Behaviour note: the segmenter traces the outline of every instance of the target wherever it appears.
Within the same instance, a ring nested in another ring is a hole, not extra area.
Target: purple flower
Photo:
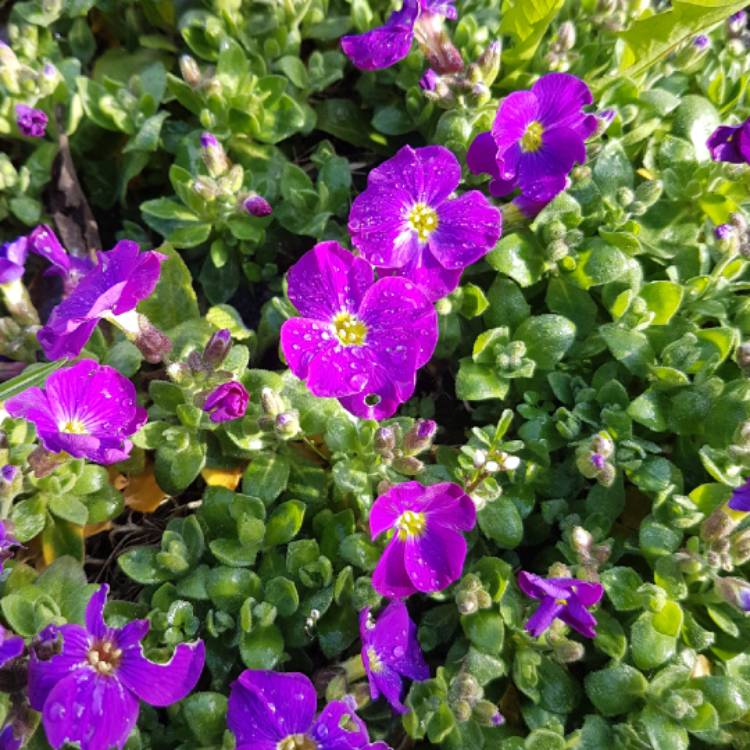
[[[456,198],[449,198],[461,180],[461,170],[458,160],[449,150],[441,146],[431,146],[414,149],[405,145],[396,155],[371,171],[368,177],[368,187],[354,200],[349,217],[349,227],[353,243],[368,261],[388,274],[405,276],[422,288],[429,299],[435,300],[451,292],[458,284],[463,269],[477,261],[493,248],[501,233],[502,214],[478,191],[472,190]]]
[[[169,663],[155,663],[145,658],[141,642],[150,629],[148,620],[135,620],[120,628],[108,627],[102,617],[109,586],[104,584],[91,597],[86,610],[85,627],[75,624],[49,626],[41,632],[32,650],[29,668],[29,700],[34,709],[42,712],[42,719],[49,743],[58,750],[67,742],[80,744],[81,750],[109,750],[113,747],[122,749],[138,718],[139,700],[158,707],[168,706],[185,697],[196,685],[204,666],[205,648],[202,641],[177,646]]]
[[[202,355],[202,364],[209,369],[213,369],[222,364],[232,347],[232,337],[229,329],[218,329],[211,337],[206,345]]]
[[[64,295],[69,296],[83,278],[96,266],[90,258],[73,256],[66,252],[53,230],[48,225],[39,225],[31,233],[28,238],[29,248],[32,252],[46,259],[52,265],[44,274],[48,276],[57,276],[62,279]]]
[[[46,324],[38,333],[38,339],[47,357],[51,360],[67,357],[73,358],[78,356],[92,334],[100,319],[111,319],[133,310],[139,302],[151,294],[159,278],[161,264],[167,256],[156,251],[140,252],[138,244],[127,239],[117,243],[112,250],[98,253],[99,263],[78,284],[74,291],[53,310]]]
[[[45,135],[46,128],[48,121],[47,115],[40,109],[33,108],[23,104],[16,104],[16,122],[20,132],[25,136],[29,137],[40,138]]]
[[[24,235],[10,242],[0,245],[0,284],[6,284],[20,279],[24,275],[25,264],[28,253],[28,239]]]
[[[428,91],[434,91],[440,76],[432,68],[428,68],[420,79],[419,84],[422,89]]]
[[[399,404],[410,398],[414,390],[417,370],[429,361],[438,337],[437,318],[434,308],[415,284],[404,278],[386,278],[375,281],[370,264],[346,251],[337,242],[325,242],[317,245],[300,259],[288,272],[288,296],[302,316],[284,322],[281,329],[281,347],[292,373],[305,382],[315,396],[338,398],[343,406],[357,416],[378,419],[386,418],[394,414]]]
[[[747,14],[745,10],[741,10],[730,16],[727,23],[730,35],[739,35],[746,28],[747,22]]]
[[[16,636],[4,628],[0,624],[0,668],[4,667],[7,663],[21,655],[24,650],[24,642],[23,638]]]
[[[379,594],[389,597],[405,597],[417,592],[431,593],[443,590],[461,576],[468,546],[462,532],[470,531],[476,524],[476,510],[473,502],[458,484],[441,483],[426,487],[414,481],[396,485],[375,501],[370,512],[370,528],[373,539],[387,531],[394,531],[373,574],[372,585]]]
[[[555,578],[545,579],[531,573],[521,571],[518,576],[519,587],[528,596],[541,601],[540,605],[526,623],[525,629],[534,637],[538,637],[549,628],[555,618],[559,618],[585,637],[592,638],[596,636],[595,628],[597,621],[587,608],[595,606],[603,596],[603,588],[600,584],[571,578]]]
[[[471,145],[467,154],[467,164],[473,173],[485,172],[491,175],[490,193],[498,197],[505,196],[520,188],[522,194],[535,203],[546,203],[565,188],[567,176],[576,162],[583,163],[586,157],[585,140],[598,129],[597,116],[584,113],[583,107],[592,102],[591,92],[583,81],[572,75],[563,73],[551,73],[541,77],[530,90],[513,92],[503,100],[498,110],[491,132],[480,134]]]
[[[407,56],[411,48],[415,35],[423,43],[428,45],[440,32],[442,16],[454,20],[457,16],[457,12],[453,4],[454,0],[404,0],[402,8],[392,13],[382,27],[378,27],[359,35],[349,35],[341,38],[341,48],[358,69],[369,71],[390,67]]]
[[[25,737],[16,735],[13,724],[9,723],[4,726],[0,732],[0,750],[20,750],[25,741]]]
[[[747,480],[743,485],[733,490],[732,495],[728,503],[729,508],[736,511],[746,512],[750,512],[750,480]]]
[[[377,750],[388,747],[382,744],[370,745],[366,725],[355,713],[356,705],[351,697],[329,703],[316,719],[317,700],[314,686],[308,677],[300,673],[281,673],[259,670],[245,670],[232,685],[228,702],[227,723],[236,738],[236,750],[347,750],[354,748]]]
[[[417,630],[403,601],[399,600],[392,600],[374,624],[368,607],[360,613],[359,620],[362,645],[361,656],[368,677],[372,699],[377,700],[381,693],[398,713],[406,713],[407,709],[401,701],[402,687],[402,677],[421,682],[429,678],[430,673],[416,637]]]
[[[203,132],[200,137],[200,143],[203,148],[215,147],[219,146],[219,142],[213,134],[209,132]]]
[[[714,232],[716,239],[720,241],[729,239],[735,236],[736,230],[734,226],[730,224],[722,224],[715,227]]]
[[[594,467],[598,470],[602,470],[606,463],[606,458],[602,455],[598,453],[592,453],[590,459]]]
[[[243,385],[237,381],[229,381],[218,386],[209,394],[202,407],[205,412],[209,413],[211,422],[218,423],[238,419],[244,416],[248,406],[249,394]]]
[[[98,364],[91,359],[84,359],[72,366],[58,370],[48,377],[44,389],[33,387],[8,400],[5,406],[11,416],[24,418],[34,423],[41,442],[50,452],[64,451],[77,458],[83,457],[100,464],[110,464],[127,459],[133,445],[128,438],[147,421],[146,410],[137,405],[135,387],[131,382],[112,367]]]
[[[10,521],[0,519],[0,572],[2,574],[4,562],[12,556],[14,548],[20,545],[13,535],[13,527]]]
[[[750,163],[750,118],[740,125],[736,126],[723,125],[718,127],[708,139],[707,146],[713,160],[732,163]]]
[[[259,217],[264,217],[270,215],[273,209],[268,201],[257,193],[252,193],[243,200],[243,207],[246,212],[252,216]]]

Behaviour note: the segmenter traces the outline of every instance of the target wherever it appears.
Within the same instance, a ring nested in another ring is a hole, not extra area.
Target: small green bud
[[[479,609],[478,597],[473,592],[467,591],[460,591],[455,595],[455,599],[458,611],[463,615],[467,615],[472,614]]]
[[[472,713],[472,706],[466,701],[459,701],[453,705],[453,712],[457,721],[461,723],[468,721],[471,717]]]
[[[184,81],[193,88],[197,87],[201,83],[202,75],[199,66],[195,59],[189,55],[185,54],[179,57],[179,63],[180,71]]]
[[[633,190],[624,186],[617,189],[616,195],[617,201],[621,206],[626,207],[630,206],[634,202],[635,196]]]
[[[650,206],[657,202],[663,193],[663,182],[660,180],[648,180],[638,185],[635,192],[635,200],[641,202],[647,206]]]

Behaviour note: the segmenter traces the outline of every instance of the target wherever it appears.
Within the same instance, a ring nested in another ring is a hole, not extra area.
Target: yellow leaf
[[[240,481],[243,471],[241,468],[228,469],[214,468],[204,468],[201,473],[202,477],[208,486],[218,486],[223,487],[232,491],[236,489]]]
[[[125,505],[131,509],[143,513],[152,513],[166,500],[168,496],[157,483],[152,470],[149,468],[146,472],[128,477],[126,486],[124,488],[124,497]]]

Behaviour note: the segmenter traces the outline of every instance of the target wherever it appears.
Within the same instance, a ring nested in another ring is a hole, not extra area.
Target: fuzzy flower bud
[[[560,46],[565,50],[570,50],[575,46],[576,40],[576,32],[575,25],[570,21],[565,21],[560,26],[557,33],[557,39]]]
[[[486,86],[491,86],[496,80],[501,68],[502,44],[501,40],[495,40],[488,45],[477,60],[476,65],[482,75],[482,80]]]
[[[382,456],[392,458],[392,453],[396,446],[396,434],[394,428],[387,426],[377,428],[374,438],[374,448],[377,453]]]
[[[280,396],[269,387],[263,387],[260,396],[261,405],[266,416],[275,417],[285,410],[284,404]]]
[[[213,334],[207,344],[202,355],[202,362],[204,366],[210,369],[214,369],[220,366],[225,359],[232,347],[232,341],[231,332],[227,329],[220,329]]]
[[[557,660],[562,663],[571,663],[579,661],[585,656],[585,646],[579,642],[566,639],[555,640],[553,647],[554,655]]]
[[[481,700],[474,706],[473,715],[478,724],[485,726],[500,726],[506,721],[495,704],[487,700]]]
[[[435,421],[428,419],[419,419],[404,437],[403,446],[405,453],[409,455],[416,455],[430,448],[435,435],[437,431],[437,425]]]
[[[297,412],[293,410],[291,411],[283,412],[276,417],[275,424],[275,430],[278,435],[287,439],[292,438],[299,434],[300,428],[299,417]]]
[[[728,603],[740,610],[746,612],[750,611],[750,583],[741,578],[729,577],[717,577],[714,581],[714,587],[717,593]]]
[[[222,175],[229,170],[229,160],[222,146],[211,132],[204,132],[200,138],[200,142],[202,149],[202,157],[211,177],[217,177]]]
[[[250,193],[242,202],[243,209],[250,215],[256,217],[264,217],[270,215],[273,209],[268,201],[257,193]]]
[[[746,30],[747,24],[747,14],[745,10],[741,10],[730,16],[727,22],[727,29],[730,36],[735,37],[741,35]]]
[[[202,79],[202,75],[199,67],[195,59],[189,55],[186,54],[179,57],[179,66],[181,74],[185,82],[190,86],[194,88],[200,84]]]
[[[710,514],[703,522],[700,529],[700,536],[704,541],[713,542],[728,536],[735,529],[740,519],[736,519],[726,512],[724,508],[719,507]]]
[[[648,180],[638,185],[635,191],[635,199],[649,207],[657,202],[663,193],[663,182],[660,180]]]
[[[734,565],[742,565],[750,559],[750,528],[739,533],[731,539],[730,548],[730,552]]]

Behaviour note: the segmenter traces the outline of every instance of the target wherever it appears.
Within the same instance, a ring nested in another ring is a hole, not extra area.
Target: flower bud
[[[420,86],[424,91],[435,92],[437,84],[440,79],[439,75],[435,71],[430,68],[428,68],[418,82]]]
[[[211,132],[205,132],[200,136],[200,141],[202,149],[202,157],[211,177],[217,177],[223,175],[229,168],[229,160],[222,146]]]
[[[193,88],[197,87],[201,83],[202,75],[199,67],[195,59],[189,55],[185,54],[179,57],[179,68],[184,81]]]
[[[710,40],[708,36],[704,34],[700,34],[693,38],[691,44],[696,50],[701,52],[706,50],[710,45]]]
[[[437,431],[437,425],[435,421],[428,419],[419,419],[409,431],[404,435],[403,446],[404,452],[409,455],[416,455],[430,448],[435,435]]]
[[[502,42],[498,39],[490,43],[485,49],[477,60],[476,65],[481,74],[483,83],[489,87],[494,83],[498,76],[501,68],[502,46]]]
[[[565,21],[560,26],[557,32],[557,39],[561,48],[565,50],[570,50],[575,46],[576,38],[576,32],[575,25],[570,21]]]
[[[585,656],[585,648],[582,643],[566,639],[557,640],[553,645],[554,656],[560,663],[571,663],[579,661]]]
[[[729,535],[735,529],[739,522],[727,513],[724,508],[720,507],[712,512],[702,523],[700,530],[700,537],[705,541],[713,542]]]
[[[487,609],[492,606],[492,599],[489,593],[483,589],[481,589],[475,593],[479,609]]]
[[[571,545],[578,556],[580,561],[583,562],[590,560],[593,542],[593,538],[590,532],[580,526],[575,526],[571,533]]]
[[[294,409],[277,415],[275,422],[275,430],[278,435],[285,438],[292,438],[299,434],[300,430],[299,415]]]
[[[483,690],[474,676],[466,672],[460,672],[452,680],[449,687],[449,696],[459,701],[463,700],[473,705],[483,697]]]
[[[145,316],[138,314],[138,331],[133,341],[147,362],[154,364],[161,362],[166,358],[172,348],[172,343],[168,336],[153,325]]]
[[[455,595],[455,599],[458,611],[463,615],[468,615],[478,611],[479,607],[477,596],[473,592],[467,591],[460,591]]]
[[[230,329],[220,329],[213,334],[206,345],[202,355],[202,361],[205,366],[210,369],[214,369],[222,364],[232,347],[232,339]]]
[[[242,165],[236,164],[231,166],[228,172],[218,180],[218,186],[220,191],[223,195],[232,196],[236,194],[241,189],[244,177],[244,170]]]
[[[193,191],[207,202],[212,202],[218,197],[218,190],[215,182],[209,178],[201,177],[193,179],[191,187]]]
[[[452,705],[452,708],[454,715],[457,721],[462,723],[467,721],[471,718],[472,712],[472,707],[467,701],[459,701]]]
[[[375,433],[373,444],[376,452],[381,455],[387,455],[392,458],[392,453],[396,446],[396,435],[394,429],[388,426],[384,426],[377,429]]]
[[[742,565],[750,559],[750,527],[739,533],[731,539],[730,548],[730,552],[734,565]]]
[[[745,10],[741,10],[730,16],[727,22],[727,28],[728,34],[732,37],[740,36],[746,29],[747,25],[747,14]]]
[[[485,726],[500,726],[506,721],[495,704],[487,700],[481,700],[474,706],[473,715],[478,723]]]
[[[638,185],[635,191],[635,200],[649,206],[655,204],[659,199],[663,192],[663,182],[660,180],[648,180]]]
[[[393,462],[393,467],[396,471],[409,476],[413,476],[421,472],[425,465],[418,459],[412,456],[398,457]]]
[[[263,387],[261,391],[260,398],[262,408],[265,415],[275,417],[279,414],[284,411],[285,406],[280,396],[269,387]]]
[[[243,209],[250,215],[256,217],[264,217],[270,215],[273,209],[268,201],[257,193],[250,193],[242,202]]]
[[[626,207],[630,206],[634,201],[635,197],[633,190],[624,186],[617,189],[616,196],[618,202],[621,206]]]
[[[737,347],[736,358],[737,363],[742,370],[746,372],[750,371],[750,342],[746,342],[741,344]]]
[[[727,602],[741,611],[746,612],[750,611],[750,583],[742,579],[733,577],[717,577],[714,581],[714,587],[717,593]]]
[[[614,452],[614,443],[606,433],[602,432],[594,436],[591,441],[591,450],[605,458],[609,458]]]

